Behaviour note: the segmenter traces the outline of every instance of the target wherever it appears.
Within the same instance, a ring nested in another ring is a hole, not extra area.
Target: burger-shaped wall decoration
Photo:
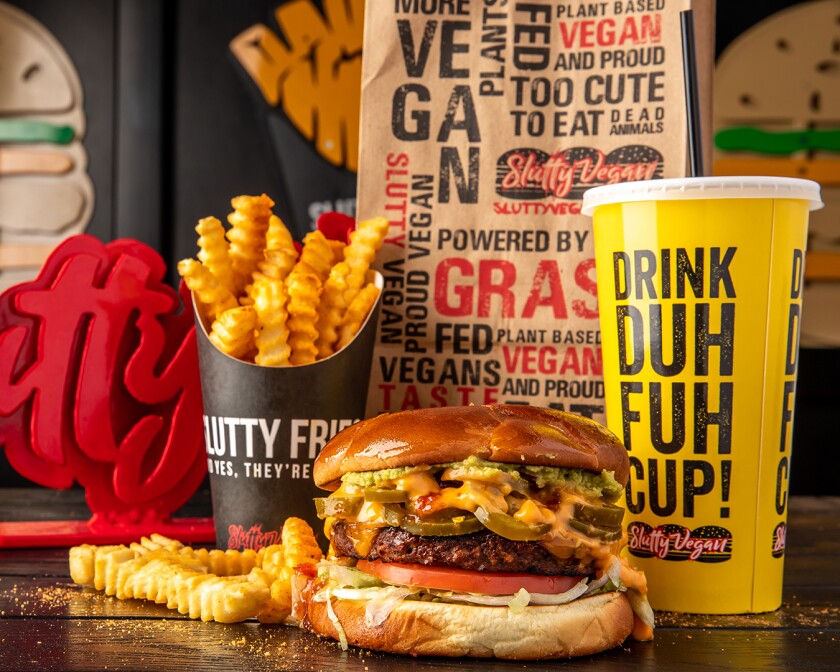
[[[24,12],[0,1],[0,290],[33,277],[51,250],[67,236],[83,232],[91,218],[94,202],[94,189],[87,172],[87,154],[81,141],[85,128],[82,87],[76,68],[59,42],[44,26]]]
[[[801,339],[802,345],[808,347],[840,347],[840,228],[840,2],[836,0],[818,0],[797,4],[767,18],[739,37],[719,57],[715,75],[715,173],[719,175],[765,175],[809,178],[821,184],[825,209],[811,214]]]

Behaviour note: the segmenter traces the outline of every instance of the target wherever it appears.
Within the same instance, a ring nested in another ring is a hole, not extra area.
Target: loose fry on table
[[[165,605],[195,619],[229,623],[255,618],[264,623],[295,622],[291,618],[291,597],[297,568],[307,567],[307,575],[314,575],[314,565],[322,557],[311,528],[304,520],[291,518],[283,527],[282,543],[258,551],[248,550],[195,549],[161,535],[151,535],[129,545],[92,546],[82,545],[70,549],[69,558],[71,577],[75,583],[93,587],[119,599],[144,599]]]

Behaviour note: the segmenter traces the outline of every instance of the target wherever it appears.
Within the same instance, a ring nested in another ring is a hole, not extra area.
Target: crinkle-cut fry
[[[300,256],[290,274],[301,273],[314,273],[322,284],[328,277],[333,260],[333,252],[327,239],[319,230],[308,232],[303,239],[303,245]]]
[[[177,540],[172,539],[157,533],[152,533],[149,537],[141,536],[140,544],[144,547],[150,550],[157,550],[161,549],[176,550],[183,548],[184,544]]]
[[[213,574],[224,577],[247,574],[251,569],[257,565],[257,552],[251,549],[246,549],[242,551],[238,551],[233,549],[224,550],[218,549],[212,549],[208,555],[208,570]]]
[[[114,582],[112,577],[109,581],[109,576],[114,576],[118,565],[133,559],[136,557],[136,553],[132,550],[124,546],[98,547],[95,557],[94,564],[94,586],[97,590],[104,591],[107,585],[112,586]]]
[[[232,199],[231,204],[235,210],[227,216],[231,227],[226,234],[230,244],[229,254],[234,277],[235,294],[240,294],[248,283],[259,262],[263,259],[263,254],[265,247],[265,237],[269,224],[269,220],[274,202],[264,194],[260,196],[240,196]]]
[[[306,563],[315,564],[323,558],[322,552],[316,541],[314,533],[310,525],[305,521],[296,517],[288,517],[285,522],[282,529],[281,536],[284,553],[285,567],[292,567]]]
[[[140,599],[148,599],[157,594],[160,575],[171,564],[159,554],[155,555],[149,554],[123,564],[118,572],[118,576],[115,595],[119,599],[135,598]]]
[[[292,607],[292,596],[291,577],[294,571],[285,566],[282,576],[271,583],[270,590],[270,598],[264,608],[257,616],[258,620],[263,623],[280,623],[287,619],[291,613]]]
[[[345,300],[345,294],[348,288],[347,279],[351,270],[349,264],[345,261],[341,261],[333,266],[325,283],[318,310],[319,318],[317,323],[318,337],[316,344],[319,359],[323,359],[333,354],[339,336],[338,329],[348,305]]]
[[[211,272],[202,264],[198,261],[193,259],[185,259],[178,262],[177,268],[179,273],[183,278],[187,286],[196,296],[200,304],[210,318],[217,318],[224,312],[238,305],[236,298],[226,287],[222,286]]]
[[[287,277],[294,267],[298,259],[297,251],[293,248],[289,249],[282,248],[280,249],[266,249],[264,253],[264,260],[258,263],[259,272],[274,279],[283,280]]]
[[[262,558],[259,567],[271,578],[270,583],[276,580],[285,564],[285,550],[283,544],[275,544],[262,548]]]
[[[71,579],[78,585],[95,586],[96,564],[96,558],[98,553],[104,556],[105,553],[126,547],[117,545],[103,546],[98,546],[87,544],[82,545],[71,548],[69,552],[69,562]]]
[[[328,239],[328,243],[333,253],[333,264],[340,262],[344,259],[344,250],[346,246],[345,242],[340,240]]]
[[[289,333],[288,343],[291,349],[290,363],[294,365],[308,364],[315,361],[318,351],[315,345],[318,334],[316,326],[318,318],[317,308],[322,288],[321,282],[315,274],[293,271],[286,280],[289,298],[287,311],[289,315],[288,323]]]
[[[229,244],[225,237],[225,230],[220,220],[213,216],[200,219],[195,229],[199,236],[198,243],[199,251],[197,255],[199,260],[208,268],[219,283],[233,293],[235,289],[234,276],[229,251]]]
[[[245,576],[229,577],[212,576],[206,579],[198,576],[183,582],[188,596],[187,601],[188,611],[190,618],[227,623],[239,622],[246,619],[255,617],[266,605],[270,597],[270,589],[260,583],[248,581]]]
[[[265,245],[267,250],[271,250],[290,249],[295,252],[295,256],[297,256],[292,235],[282,220],[276,215],[272,214],[269,218],[268,226],[265,238]]]
[[[340,336],[337,345],[338,350],[342,349],[350,343],[358,332],[376,301],[379,295],[380,291],[373,283],[369,283],[359,292],[348,307],[341,324],[340,331]]]
[[[148,554],[138,556],[116,566],[114,571],[109,573],[104,591],[106,595],[112,595],[120,599],[126,599],[135,597],[135,593],[134,578],[140,570],[155,559],[154,555],[147,553]]]
[[[176,576],[184,574],[194,575],[207,573],[206,569],[200,561],[182,554],[174,554],[170,552],[162,552],[149,558],[147,562],[131,572],[123,587],[124,597],[133,597],[139,599],[146,599],[160,603],[169,603],[174,591],[173,580]],[[119,592],[115,595],[122,599]]]
[[[291,352],[288,342],[290,332],[287,323],[288,315],[287,308],[288,294],[285,284],[282,280],[275,280],[263,276],[255,282],[252,291],[252,295],[258,320],[258,327],[255,342],[258,353],[254,360],[257,365],[264,366],[288,366]]]
[[[209,339],[218,349],[232,357],[241,359],[254,348],[254,337],[257,326],[257,315],[255,309],[251,306],[239,306],[225,311],[213,322]]]
[[[246,578],[249,581],[269,588],[275,577],[270,573],[264,570],[260,567],[254,567],[248,574]]]
[[[202,576],[213,576],[205,570],[191,570],[183,567],[183,571],[174,573],[171,578],[167,583],[167,597],[166,604],[167,608],[178,611],[180,602],[180,596],[184,583],[191,578]]]
[[[260,584],[245,581],[229,585],[223,590],[214,591],[212,598],[212,620],[221,623],[233,623],[242,621],[248,618],[254,618],[264,609],[270,598],[270,589]],[[205,618],[202,613],[202,620],[211,620]]]
[[[390,223],[388,219],[380,217],[360,222],[350,236],[350,242],[344,250],[344,257],[352,270],[348,278],[348,288],[345,294],[347,304],[349,304],[365,283],[367,274],[375,258],[376,253],[382,246],[389,229]]]
[[[197,594],[198,588],[203,582],[216,580],[221,578],[211,573],[199,574],[185,579],[178,584],[176,591],[176,607],[178,612],[185,615],[190,613],[190,604],[193,595]]]

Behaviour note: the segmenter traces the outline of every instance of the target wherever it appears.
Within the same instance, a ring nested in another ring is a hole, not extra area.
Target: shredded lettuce
[[[372,627],[378,626],[385,621],[393,610],[409,595],[415,592],[420,592],[415,589],[401,586],[389,586],[384,588],[376,589],[379,594],[368,601],[365,607],[365,622],[367,626]]]
[[[388,584],[361,570],[324,561],[319,564],[319,577],[329,579],[329,586],[315,596],[316,601],[327,601],[328,615],[339,633],[340,641],[346,642],[346,636],[333,610],[330,598],[365,601],[365,624],[372,628],[384,622],[393,611],[404,599],[503,607],[507,606],[515,614],[520,614],[528,605],[562,605],[582,597],[588,597],[610,592],[625,591],[635,614],[648,626],[654,628],[654,616],[646,595],[625,586],[620,577],[621,565],[617,558],[613,558],[600,577],[591,582],[585,577],[566,592],[559,594],[530,593],[523,588],[513,595],[489,595]]]
[[[345,631],[338,618],[334,610],[331,599],[331,594],[328,587],[324,592],[327,609],[328,618],[330,619],[336,629],[339,636],[339,642],[343,651],[347,651],[349,648],[348,642]]]

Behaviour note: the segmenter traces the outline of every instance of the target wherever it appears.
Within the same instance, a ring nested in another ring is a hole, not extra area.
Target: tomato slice
[[[523,573],[483,572],[444,567],[431,567],[415,564],[360,560],[357,564],[358,569],[373,575],[388,583],[490,595],[512,595],[522,588],[532,593],[557,594],[565,592],[577,584],[583,578],[579,576],[543,576]]]

